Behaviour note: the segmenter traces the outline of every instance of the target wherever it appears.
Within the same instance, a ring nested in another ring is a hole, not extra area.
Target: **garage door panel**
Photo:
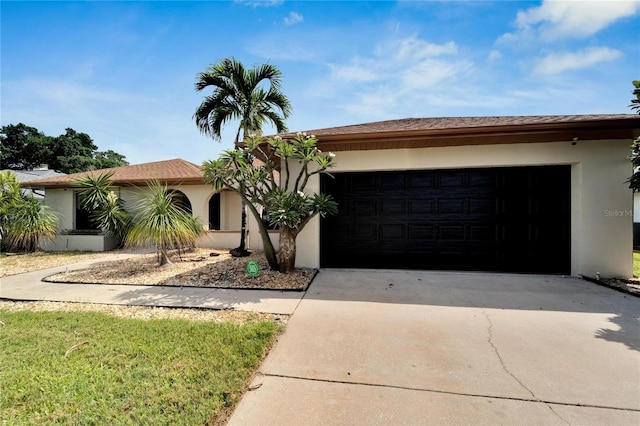
[[[438,212],[441,214],[465,214],[466,210],[465,208],[467,201],[465,198],[439,198],[438,201]]]
[[[352,231],[347,234],[354,240],[362,240],[367,242],[370,241],[375,241],[377,238],[377,225],[369,223],[359,223],[352,226]]]
[[[358,199],[353,201],[353,209],[352,214],[362,217],[363,216],[373,216],[377,215],[377,200],[371,199]]]
[[[382,240],[388,239],[395,240],[399,239],[406,240],[405,225],[395,224],[380,224],[380,236]]]
[[[392,190],[405,190],[405,176],[403,175],[388,174],[380,177],[380,186],[383,191]]]
[[[380,202],[380,209],[379,213],[383,216],[394,215],[405,215],[405,201],[402,199],[398,200],[390,199],[385,199]]]
[[[416,172],[409,175],[408,180],[409,184],[407,188],[413,190],[417,189],[436,188],[436,178],[435,173],[431,172]]]
[[[431,224],[425,224],[411,225],[411,223],[408,227],[408,238],[411,240],[433,240],[436,238],[437,232],[435,225]]]
[[[334,196],[339,205],[339,215],[321,219],[321,267],[373,267],[424,269],[445,269],[568,273],[570,269],[570,166],[565,166],[536,167],[349,173],[334,173],[335,179],[323,176],[321,182],[322,191]]]
[[[439,188],[460,188],[464,187],[465,181],[465,174],[462,172],[452,172],[444,174],[442,173],[438,174],[439,178]]]
[[[470,224],[469,227],[469,241],[474,242],[492,242],[496,240],[496,226],[489,224]]]
[[[465,229],[464,225],[448,225],[444,224],[439,226],[438,236],[440,240],[451,241],[449,242],[458,241],[465,241]]]
[[[409,208],[408,210],[409,214],[413,215],[417,215],[429,213],[436,213],[436,207],[437,199],[416,199],[414,200],[409,200],[408,203]]]

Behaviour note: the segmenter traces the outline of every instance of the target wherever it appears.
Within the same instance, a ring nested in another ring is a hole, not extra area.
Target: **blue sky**
[[[283,72],[283,90],[294,107],[287,123],[290,130],[298,131],[406,117],[631,113],[632,80],[640,79],[640,1],[422,1],[418,2],[354,1],[272,1],[17,2],[1,1],[1,125],[24,123],[53,136],[62,134],[67,126],[90,135],[101,150],[112,149],[124,155],[131,164],[182,157],[197,164],[217,157],[222,149],[230,149],[237,125],[231,122],[220,143],[200,134],[191,117],[205,94],[193,90],[196,74],[222,58],[233,56],[248,66],[270,62]]]

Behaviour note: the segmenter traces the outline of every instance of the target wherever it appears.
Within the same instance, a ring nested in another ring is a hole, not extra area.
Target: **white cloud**
[[[402,116],[406,114],[416,115],[424,115],[428,104],[427,98],[433,98],[446,92],[471,75],[473,64],[468,60],[459,57],[457,44],[452,41],[438,44],[414,37],[407,37],[402,39],[395,39],[378,45],[370,55],[354,57],[345,63],[329,65],[331,72],[328,78],[311,85],[310,92],[319,97],[332,97],[339,101],[335,104],[348,113],[372,119]]]
[[[450,41],[441,45],[430,43],[426,41],[418,39],[414,37],[410,37],[400,41],[393,59],[401,61],[429,58],[444,55],[453,55],[457,54],[457,47],[454,41]]]
[[[572,70],[586,68],[601,62],[614,60],[622,56],[622,52],[606,47],[597,47],[595,48],[588,48],[578,52],[553,53],[540,60],[535,67],[534,71],[539,74],[556,74],[568,70]]]
[[[501,58],[502,57],[502,53],[500,51],[496,50],[492,50],[489,54],[487,58],[487,61],[492,62],[497,60]]]
[[[288,16],[284,18],[284,24],[288,26],[303,22],[304,19],[302,15],[296,12],[292,11],[293,12],[290,12]]]
[[[544,0],[540,6],[519,11],[515,20],[516,32],[504,34],[499,40],[506,42],[529,42],[533,40],[540,40],[548,42],[564,38],[582,38],[590,36],[607,27],[618,20],[635,15],[640,11],[640,0],[606,0],[594,1]]]
[[[271,7],[278,6],[282,4],[283,4],[284,0],[235,0],[235,4],[236,3],[256,8],[257,7]]]
[[[332,78],[336,80],[350,82],[369,82],[377,80],[378,76],[376,72],[364,66],[357,64],[350,64],[352,65],[336,66],[334,65],[330,66],[332,69]]]

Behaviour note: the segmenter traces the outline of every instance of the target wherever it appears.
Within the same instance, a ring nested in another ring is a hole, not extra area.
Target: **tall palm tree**
[[[239,123],[234,142],[237,148],[242,133],[242,138],[261,133],[263,125],[269,123],[273,125],[278,133],[288,131],[284,121],[290,115],[291,107],[288,99],[281,91],[281,72],[273,65],[265,64],[249,69],[245,68],[242,63],[232,57],[224,59],[198,74],[195,87],[198,92],[209,87],[213,88],[213,95],[206,96],[193,115],[200,132],[220,141],[223,124],[237,120]],[[246,222],[246,208],[243,200],[242,207],[240,247],[231,251],[241,256],[248,255],[245,246]]]

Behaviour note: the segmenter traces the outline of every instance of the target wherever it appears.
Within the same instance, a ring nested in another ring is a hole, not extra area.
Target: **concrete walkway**
[[[0,278],[0,298],[16,300],[41,301],[54,301],[111,304],[119,305],[221,309],[232,309],[257,312],[292,315],[305,292],[254,290],[237,290],[191,287],[128,285],[78,284],[44,283],[42,278],[68,270],[87,268],[94,264],[110,261],[123,261],[138,254],[122,253],[75,264]]]
[[[269,354],[253,384],[230,420],[230,425],[394,425],[425,424],[640,425],[640,299],[574,278],[499,274],[322,270],[313,282],[274,349]]]

